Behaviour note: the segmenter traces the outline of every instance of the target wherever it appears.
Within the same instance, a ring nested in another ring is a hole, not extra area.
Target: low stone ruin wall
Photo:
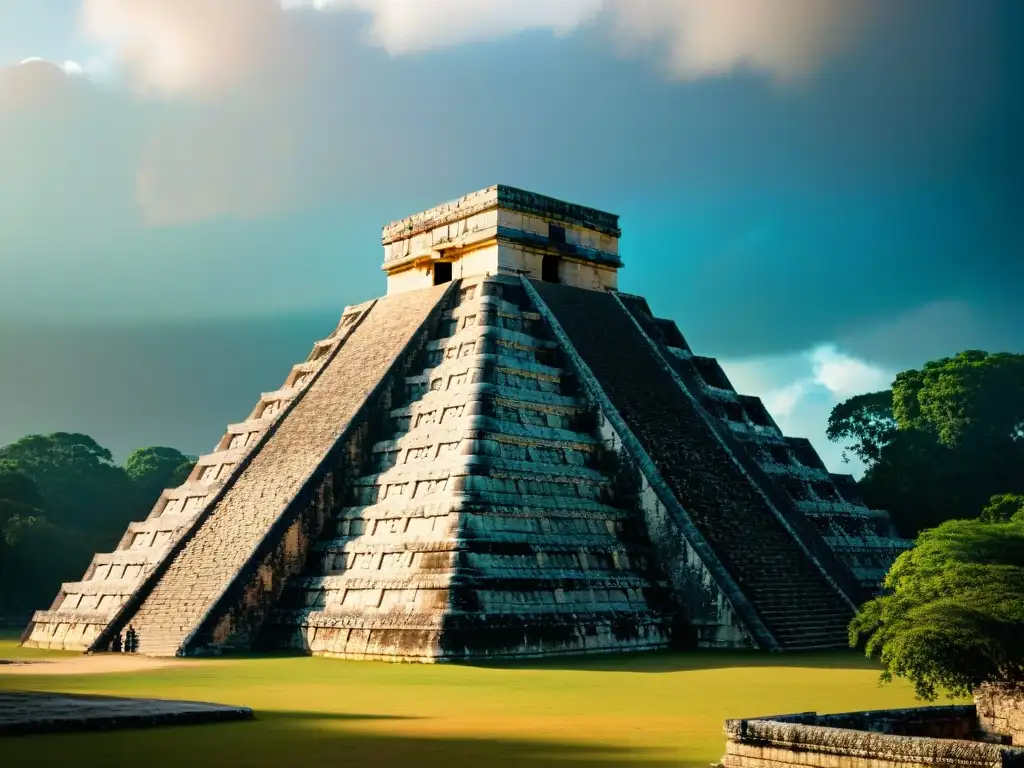
[[[1024,747],[1024,685],[1013,687],[983,685],[975,692],[975,701],[980,727],[988,733],[1001,735],[1009,738],[1012,745]]]
[[[974,706],[953,706],[824,715],[813,713],[727,721],[725,729],[727,737],[726,753],[721,762],[722,768],[906,768],[910,766],[1024,768],[1024,749],[978,740],[979,718]]]

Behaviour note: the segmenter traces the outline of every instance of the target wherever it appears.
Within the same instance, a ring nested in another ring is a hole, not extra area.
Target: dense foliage
[[[15,463],[8,461],[0,461],[0,557],[2,557],[2,547],[14,547],[26,531],[43,522],[43,502],[35,483],[19,469]]]
[[[56,433],[48,435],[30,435],[0,449],[0,613],[43,607],[55,596],[61,582],[79,578],[95,552],[113,549],[130,521],[146,518],[162,489],[180,484],[194,465],[190,458],[171,448],[145,448],[132,453],[124,467],[117,465],[109,451],[84,434]]]
[[[993,494],[1024,493],[1024,355],[968,351],[898,374],[891,390],[859,395],[834,407],[826,430],[830,440],[841,443],[867,466],[859,488],[870,506],[888,511],[901,534],[909,537],[972,510],[979,510]]]
[[[1024,495],[1018,494],[1001,494],[992,497],[989,502],[982,510],[981,519],[986,522],[1006,522],[1016,517],[1024,517]]]
[[[983,682],[1024,683],[1024,544],[1024,507],[1019,507],[1010,518],[1002,520],[951,520],[921,534],[915,547],[898,558],[886,578],[887,593],[865,604],[850,626],[850,644],[865,643],[866,654],[883,662],[885,681],[897,676],[911,680],[919,696],[932,701],[943,688],[952,695],[967,695]],[[1009,508],[997,503],[1002,512]]]
[[[196,458],[185,455],[173,448],[159,447],[150,447],[134,450],[126,460],[123,468],[142,494],[146,497],[156,498],[164,488],[177,487],[185,481],[194,466]]]

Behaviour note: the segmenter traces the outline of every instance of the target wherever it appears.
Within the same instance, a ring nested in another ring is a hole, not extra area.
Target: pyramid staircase
[[[619,299],[705,413],[712,428],[777,509],[783,510],[791,521],[804,530],[804,539],[821,539],[831,552],[819,548],[818,555],[826,560],[838,558],[842,564],[833,564],[832,572],[848,569],[855,580],[842,584],[843,591],[861,601],[877,595],[889,567],[900,554],[910,548],[914,542],[900,538],[887,512],[868,508],[852,476],[830,473],[809,439],[785,436],[758,397],[738,394],[716,359],[694,355],[677,325],[670,319],[654,317],[646,300],[639,296],[619,293]],[[808,525],[813,526],[818,535],[806,530]]]
[[[336,512],[305,573],[290,579],[275,619],[275,637],[271,642],[331,656],[424,661],[528,656],[658,648],[668,644],[667,596],[656,575],[641,515],[617,499],[614,461],[594,433],[591,412],[548,329],[531,307],[517,278],[464,281],[458,305],[445,314],[436,338],[427,345],[421,369],[406,376],[404,403],[396,403],[372,447],[362,475],[354,479],[347,504]]]
[[[346,308],[338,325],[328,337],[316,343],[305,361],[293,366],[281,387],[263,394],[244,422],[230,425],[211,453],[201,456],[189,476],[181,486],[164,490],[146,520],[131,523],[113,552],[96,554],[81,580],[63,584],[50,609],[36,612],[22,639],[25,646],[69,650],[86,650],[139,589],[182,537],[189,535],[200,514],[236,476],[247,456],[261,445],[269,430],[311,382],[373,303],[372,301]]]
[[[315,346],[307,362],[295,367],[281,390],[264,395],[246,423],[230,427],[217,452],[202,458],[184,486],[164,493],[148,520],[132,524],[114,554],[97,556],[81,582],[65,584],[50,611],[36,612],[22,639],[31,647],[104,650],[113,637],[132,626],[139,636],[138,651],[152,656],[199,652],[208,644],[247,643],[248,624],[260,618],[260,601],[272,601],[279,572],[304,561],[303,543],[317,534],[315,514],[292,519],[310,507],[319,512],[334,480],[324,464],[358,422],[357,417],[421,330],[452,286],[369,302],[347,309],[335,333]],[[277,559],[276,568],[269,567],[267,558]]]
[[[749,624],[760,623],[781,650],[846,647],[847,625],[853,614],[852,592],[857,588],[849,571],[798,511],[771,503],[769,491],[753,478],[744,462],[717,431],[716,425],[623,303],[616,295],[530,281],[546,313],[581,359],[595,387],[600,387],[630,432],[635,435],[679,505],[679,513],[687,516],[735,583],[737,603],[745,603]]]

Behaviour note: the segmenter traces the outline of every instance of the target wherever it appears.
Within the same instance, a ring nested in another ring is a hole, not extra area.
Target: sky
[[[1024,4],[1013,0],[291,0],[0,0],[0,444],[30,432],[85,431],[122,457],[134,447],[165,443],[196,454],[210,450],[227,423],[241,420],[333,326],[343,307],[384,293],[380,227],[393,220],[491,184],[511,184],[621,215],[622,290],[646,296],[657,315],[674,319],[698,354],[717,357],[739,391],[761,396],[787,434],[810,437],[832,471],[857,471],[823,435],[830,409],[850,395],[886,388],[896,372],[964,349],[1024,352],[1024,103]]]

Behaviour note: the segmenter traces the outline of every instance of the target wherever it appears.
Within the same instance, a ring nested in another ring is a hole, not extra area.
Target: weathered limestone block
[[[247,708],[196,702],[142,699],[27,692],[2,692],[0,696],[0,736],[78,731],[209,723],[253,719],[253,712]]]
[[[974,707],[957,706],[821,715],[809,713],[743,720],[730,720],[725,723],[726,751],[720,764],[724,768],[789,768],[796,765],[814,768],[889,768],[975,766],[982,768],[1009,768],[1024,765],[1024,751],[977,740],[978,717]]]
[[[1008,737],[1011,744],[1024,747],[1024,685],[1007,685],[985,684],[976,691],[974,696],[980,727],[987,733]]]

